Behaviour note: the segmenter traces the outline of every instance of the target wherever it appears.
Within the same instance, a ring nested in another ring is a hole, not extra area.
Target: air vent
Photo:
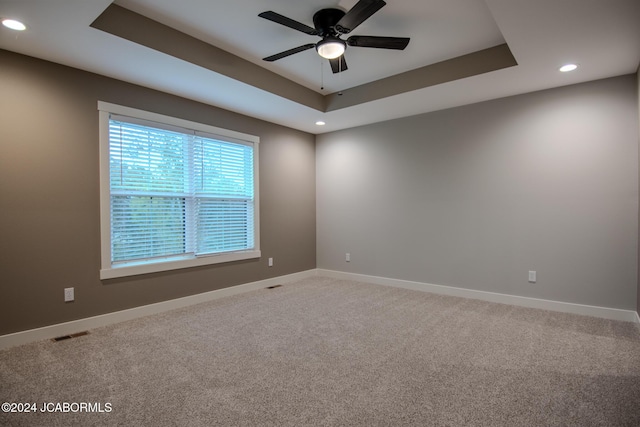
[[[81,331],[83,332],[73,333],[75,334],[66,335],[58,337],[52,339],[52,341],[57,342],[65,340],[82,336],[88,335],[90,333],[87,331]]]

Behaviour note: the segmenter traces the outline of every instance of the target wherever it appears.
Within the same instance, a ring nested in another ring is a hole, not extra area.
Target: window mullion
[[[195,196],[196,190],[195,155],[197,142],[195,135],[184,135],[187,140],[185,147],[185,201],[185,253],[197,253],[196,242],[197,225],[196,204],[196,200]]]

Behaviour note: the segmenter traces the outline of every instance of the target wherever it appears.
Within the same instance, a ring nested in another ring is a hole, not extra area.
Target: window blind
[[[111,236],[111,263],[143,262],[179,256],[199,256],[254,249],[254,152],[252,144],[235,141],[200,132],[138,119],[112,115],[109,121],[109,157]]]

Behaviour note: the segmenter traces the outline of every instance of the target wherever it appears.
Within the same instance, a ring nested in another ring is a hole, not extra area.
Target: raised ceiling
[[[33,0],[0,2],[0,16],[20,19],[29,26],[26,32],[16,33],[0,28],[0,48],[21,53],[168,92],[311,133],[319,133],[543,89],[636,72],[640,58],[640,2],[636,0],[392,0],[351,34],[360,35],[411,37],[411,42],[404,51],[348,47],[346,54],[349,70],[333,75],[328,64],[312,49],[271,63],[262,61],[263,57],[319,39],[257,17],[260,12],[271,10],[311,26],[313,12],[326,7],[351,8],[357,0],[237,0],[233,2],[218,0],[119,0],[114,4],[109,0]],[[568,62],[578,63],[581,68],[571,73],[558,73],[558,67]],[[328,123],[322,127],[315,126],[317,119]]]

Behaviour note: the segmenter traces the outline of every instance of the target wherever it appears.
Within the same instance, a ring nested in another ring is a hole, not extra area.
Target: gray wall
[[[316,139],[317,206],[317,263],[319,268],[560,301],[631,310],[636,310],[638,247],[638,113],[635,77],[631,75],[497,100],[323,135]],[[537,270],[538,283],[528,284],[528,270]],[[351,253],[351,262],[345,262],[345,252]]]
[[[637,301],[636,312],[640,315],[640,248],[638,254],[638,274],[637,297]],[[638,125],[640,129],[640,67],[636,74],[636,82],[637,98],[639,115],[638,118]],[[640,210],[639,208],[638,218],[639,224],[640,229]],[[640,136],[638,142],[640,147]],[[640,234],[639,236],[639,245],[640,243]],[[639,159],[639,165],[640,163],[640,157]],[[640,179],[640,173],[639,175],[639,181]],[[639,129],[639,135],[640,131]]]
[[[115,311],[267,278],[315,268],[315,136],[166,94],[66,67],[0,50],[0,122],[0,291],[0,334],[4,334]],[[98,147],[98,100],[169,115],[260,136],[260,183],[262,259],[100,282],[99,277],[100,259]],[[64,287],[75,287],[76,302],[64,304],[63,298]],[[267,267],[267,257],[274,257],[275,267]]]

